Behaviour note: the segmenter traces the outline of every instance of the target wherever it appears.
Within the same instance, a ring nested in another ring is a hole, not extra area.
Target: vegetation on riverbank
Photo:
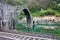
[[[50,8],[48,8],[48,9],[40,11],[38,11],[32,12],[32,15],[35,16],[43,16],[52,15],[56,15],[60,16],[60,12],[52,9]]]

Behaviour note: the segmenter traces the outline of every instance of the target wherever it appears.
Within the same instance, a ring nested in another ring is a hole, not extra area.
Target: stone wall
[[[1,2],[0,3],[0,19],[1,23],[0,21],[1,26],[0,24],[0,29],[5,30],[15,30],[16,28],[16,23],[18,23],[18,18],[20,11],[24,11],[25,14],[27,19],[27,24],[31,27],[32,27],[33,21],[32,17],[28,9],[28,8],[23,7],[21,6],[22,7],[19,6],[18,10],[16,6],[12,6],[8,4]]]

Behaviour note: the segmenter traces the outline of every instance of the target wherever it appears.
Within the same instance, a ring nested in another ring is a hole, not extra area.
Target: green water
[[[27,25],[25,24],[17,24],[16,27],[17,25],[16,29],[22,31],[30,32],[34,32],[46,34],[51,34],[55,33],[53,34],[60,37],[60,31],[60,25],[58,24],[53,24],[47,25],[49,24],[43,24],[35,25],[34,30],[32,29],[34,28],[28,28],[24,27]],[[49,27],[55,26],[53,27],[58,26],[59,28],[57,29],[46,29],[41,27],[43,26],[49,26],[47,27],[51,26]]]

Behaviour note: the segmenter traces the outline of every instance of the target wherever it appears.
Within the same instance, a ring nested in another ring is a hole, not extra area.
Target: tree
[[[54,0],[55,2],[60,3],[60,0]]]

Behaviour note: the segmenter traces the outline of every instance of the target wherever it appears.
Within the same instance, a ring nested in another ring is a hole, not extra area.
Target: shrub
[[[40,12],[40,16],[44,16],[51,15],[55,15],[55,11],[53,10],[52,10],[48,9],[50,10],[45,10]]]
[[[55,15],[55,12],[53,11],[47,11],[47,14],[50,15]]]
[[[20,20],[25,17],[25,16],[24,12],[21,12],[21,15],[20,13],[19,18]]]

